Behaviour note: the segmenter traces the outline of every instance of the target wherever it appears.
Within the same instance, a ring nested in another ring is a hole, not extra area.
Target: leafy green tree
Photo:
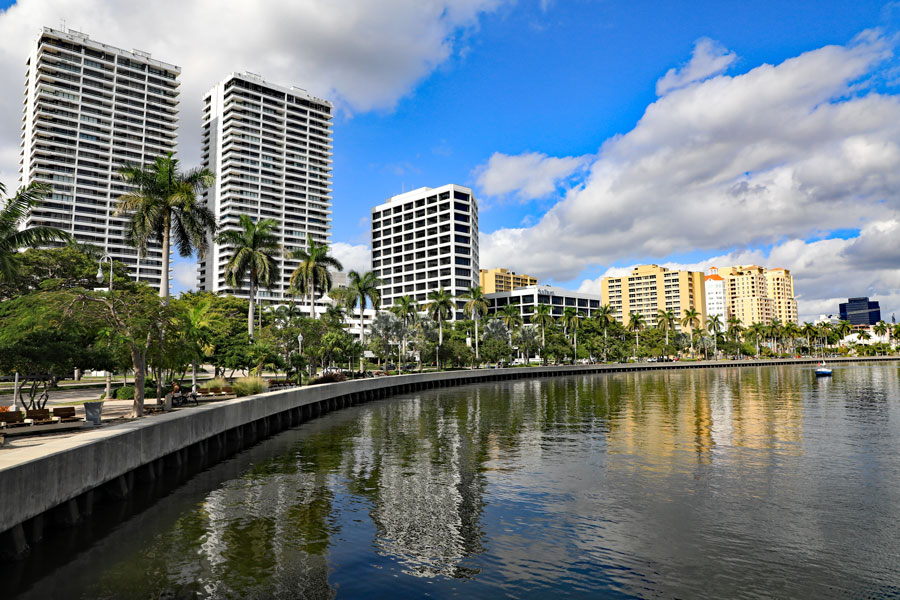
[[[438,352],[443,345],[443,322],[451,318],[454,307],[451,294],[442,287],[440,289],[430,292],[427,297],[429,302],[426,306],[426,311],[430,318],[434,320],[438,325],[439,336],[438,337]],[[438,355],[436,366],[440,367],[440,360]]]
[[[19,250],[72,239],[69,234],[53,227],[39,226],[25,227],[24,224],[33,209],[38,206],[49,191],[48,187],[39,183],[32,183],[28,187],[18,190],[14,196],[3,201],[0,211],[0,282],[9,282],[18,275],[21,261]],[[6,194],[6,188],[0,183],[0,195]]]
[[[681,326],[689,331],[692,331],[699,328],[701,324],[701,314],[694,308],[692,307],[684,310],[684,315],[681,321]],[[694,349],[693,336],[691,336],[691,355],[694,356]]]
[[[406,359],[407,343],[407,339],[410,329],[411,324],[414,323],[418,315],[418,305],[410,295],[403,295],[396,299],[394,305],[390,310],[402,321],[403,327],[403,332],[401,344],[401,351],[402,357],[398,365],[399,372],[403,371],[403,363]]]
[[[766,326],[761,323],[754,323],[749,327],[747,329],[747,333],[755,344],[755,354],[757,358],[760,356],[760,341],[766,333]]]
[[[566,307],[561,318],[564,330],[564,335],[568,338],[568,332],[571,331],[573,335],[573,363],[577,360],[578,336],[578,330],[581,324],[583,314],[574,307]]]
[[[221,319],[221,315],[212,310],[212,303],[209,299],[205,299],[196,304],[184,306],[178,318],[177,326],[185,347],[191,357],[192,375],[192,392],[197,393],[197,375],[199,363],[201,359],[210,355],[212,351],[212,342],[213,334]]]
[[[151,240],[161,243],[163,270],[159,295],[169,300],[169,274],[170,244],[173,236],[180,255],[184,257],[189,256],[196,250],[201,257],[207,250],[209,236],[215,233],[216,223],[212,211],[199,201],[198,196],[213,183],[215,177],[211,170],[203,168],[182,172],[178,161],[170,151],[166,155],[157,157],[153,164],[148,167],[132,164],[121,166],[119,173],[123,180],[135,188],[119,198],[116,210],[116,215],[129,215],[130,221],[126,234],[129,241],[134,244],[142,256]]]
[[[380,293],[378,287],[381,283],[373,271],[368,271],[361,273],[352,269],[348,275],[348,284],[347,300],[351,309],[358,306],[359,310],[360,342],[362,347],[365,348],[365,332],[364,313],[367,302],[371,302],[374,310],[378,310],[380,306]],[[360,358],[360,371],[364,371],[363,356],[361,353]]]
[[[538,329],[536,325],[532,323],[530,324],[524,325],[518,330],[516,338],[517,342],[524,350],[524,354],[526,362],[526,366],[530,366],[531,353],[531,349],[537,347],[538,337]]]
[[[665,346],[669,347],[669,332],[675,329],[676,318],[674,312],[670,310],[657,310],[656,326],[665,333]]]
[[[551,312],[551,306],[544,304],[538,304],[535,309],[534,313],[531,318],[531,322],[540,327],[541,335],[542,360],[546,359],[543,355],[546,344],[546,339],[545,334],[546,328],[554,322]]]
[[[719,332],[722,330],[723,326],[721,319],[716,313],[707,317],[707,329],[710,333],[712,337],[714,358],[718,358],[718,344],[717,340]]]
[[[371,339],[370,346],[376,355],[380,358],[382,369],[391,352],[391,345],[401,339],[403,324],[401,320],[391,312],[378,312],[373,319],[371,326]]]
[[[290,280],[291,287],[305,291],[308,298],[311,318],[316,318],[315,307],[316,292],[328,293],[332,286],[331,270],[343,271],[343,265],[337,259],[330,255],[328,245],[317,243],[308,233],[306,248],[300,248],[287,253],[288,259],[301,261],[299,265],[292,273]]]
[[[464,312],[474,320],[475,326],[475,356],[476,362],[480,360],[479,347],[479,320],[487,315],[488,311],[488,303],[481,286],[472,286],[459,297],[464,301]]]
[[[608,348],[608,328],[614,321],[614,312],[612,308],[609,304],[602,304],[594,314],[593,317],[602,328],[604,336],[604,348]],[[608,355],[604,349],[604,362],[607,362]]]
[[[639,356],[639,345],[640,331],[644,328],[645,324],[642,314],[638,312],[631,312],[629,316],[628,329],[630,331],[635,335],[635,357]]]
[[[230,247],[234,250],[225,267],[226,282],[233,288],[241,288],[245,279],[249,279],[248,336],[254,339],[254,307],[256,291],[260,286],[268,287],[279,278],[279,266],[275,257],[281,252],[277,234],[279,227],[275,219],[261,219],[255,223],[249,215],[240,215],[240,230],[223,230],[218,237],[218,243],[226,247]]]
[[[512,343],[512,336],[523,323],[523,322],[518,305],[508,304],[500,308],[494,316],[503,323],[507,330],[509,338],[508,339],[511,346]]]

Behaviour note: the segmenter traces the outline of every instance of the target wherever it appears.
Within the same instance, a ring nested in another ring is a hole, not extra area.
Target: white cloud
[[[237,0],[158,0],[154,2],[119,2],[112,0],[21,0],[0,14],[0,78],[7,93],[0,95],[0,175],[5,183],[15,185],[22,97],[20,93],[27,55],[42,26],[59,27],[60,20],[104,43],[129,49],[135,47],[152,53],[155,58],[182,66],[180,147],[184,161],[194,165],[198,160],[201,97],[212,85],[234,71],[253,71],[273,82],[306,88],[313,94],[331,99],[351,112],[391,108],[397,100],[457,50],[460,31],[476,26],[480,15],[497,7],[506,0],[393,0],[367,1],[269,0],[265,2],[245,2]]]
[[[762,65],[742,75],[716,77],[666,94],[649,106],[636,126],[626,134],[609,139],[592,162],[584,182],[571,190],[532,227],[506,228],[481,236],[481,261],[558,281],[572,280],[586,267],[697,251],[722,252],[729,249],[778,244],[787,239],[807,239],[838,228],[858,228],[896,218],[900,205],[900,106],[899,98],[868,90],[859,82],[872,75],[893,52],[889,44],[877,35],[867,32],[847,46],[827,46],[774,65]],[[783,264],[797,272],[810,266]]]
[[[503,196],[514,193],[521,201],[543,198],[553,193],[561,181],[564,181],[585,165],[589,157],[550,157],[545,154],[534,152],[512,156],[497,152],[492,155],[487,164],[476,169],[478,186],[483,194],[490,196]]]
[[[688,63],[679,69],[673,68],[657,81],[656,88],[657,95],[661,96],[673,90],[724,72],[738,58],[735,53],[729,51],[719,43],[708,38],[701,38],[695,42],[691,58]]]
[[[171,265],[175,285],[174,288],[178,291],[184,291],[196,289],[198,282],[198,271],[197,264],[192,262],[176,262]]]
[[[344,268],[344,272],[347,273],[351,270],[362,272],[371,270],[371,255],[369,247],[364,244],[354,245],[342,242],[338,242],[331,245],[331,254],[341,262]]]

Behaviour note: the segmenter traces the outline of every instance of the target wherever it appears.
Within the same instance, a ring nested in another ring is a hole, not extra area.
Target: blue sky
[[[339,104],[335,125],[333,240],[352,267],[364,266],[370,207],[403,190],[454,182],[473,187],[481,203],[482,267],[508,266],[572,288],[593,289],[606,271],[648,261],[701,268],[724,261],[790,262],[796,276],[802,316],[824,313],[840,296],[869,294],[900,309],[900,280],[878,241],[898,224],[893,150],[900,141],[894,128],[897,8],[884,2],[624,2],[576,0],[441,0],[325,3],[312,0],[248,5],[231,0],[160,1],[183,16],[176,24],[158,22],[150,9],[103,0],[25,0],[0,15],[0,75],[7,90],[19,90],[27,43],[39,26],[66,23],[112,45],[141,48],[183,67],[181,155],[189,163],[197,161],[199,100],[202,93],[231,70],[252,70],[275,82],[304,87]],[[0,177],[9,184],[17,165],[19,99],[11,98],[0,123]],[[730,157],[713,176],[702,169],[720,156]],[[200,18],[214,20],[213,27],[196,27]],[[235,35],[250,19],[257,26]],[[696,116],[710,113],[712,126]],[[732,104],[728,116],[715,111]],[[878,116],[872,124],[858,115]]]

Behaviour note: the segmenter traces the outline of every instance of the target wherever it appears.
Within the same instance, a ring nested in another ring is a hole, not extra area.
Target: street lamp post
[[[105,254],[99,261],[99,264],[97,276],[98,281],[102,283],[104,278],[102,270],[104,261],[109,261],[109,291],[110,297],[113,290],[113,259],[109,254]],[[105,398],[109,401],[111,393],[111,373],[108,369],[106,372]]]
[[[302,344],[303,338],[302,333],[298,333],[297,339],[298,343],[298,353],[301,362],[302,360]],[[299,375],[300,373],[300,368],[298,365],[298,379],[300,379]],[[302,379],[297,383],[302,385]]]

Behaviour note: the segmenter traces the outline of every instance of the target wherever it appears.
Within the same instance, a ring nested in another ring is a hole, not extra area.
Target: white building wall
[[[27,224],[53,226],[68,232],[80,242],[100,247],[115,260],[127,265],[132,276],[157,288],[161,282],[162,260],[160,246],[152,245],[143,258],[125,238],[128,217],[113,215],[119,197],[131,188],[122,181],[118,171],[123,164],[150,164],[158,157],[176,149],[180,67],[153,59],[148,53],[137,50],[128,51],[92,40],[85,34],[71,30],[65,32],[44,27],[30,52],[27,63],[20,171],[20,185],[42,182],[52,189],[42,206],[34,210]]]
[[[716,314],[724,325],[728,320],[727,312],[727,301],[725,281],[721,279],[706,279],[705,284],[705,294],[707,314],[710,317]]]

